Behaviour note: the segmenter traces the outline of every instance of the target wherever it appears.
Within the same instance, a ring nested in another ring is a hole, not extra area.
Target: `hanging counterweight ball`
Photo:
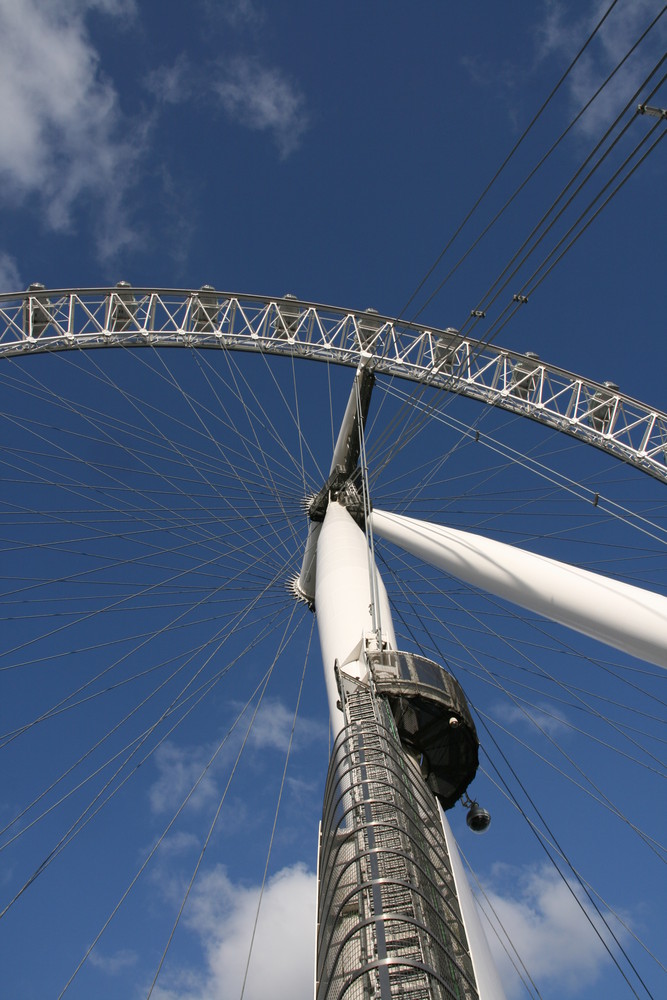
[[[475,800],[471,806],[467,814],[466,821],[469,828],[476,833],[482,833],[486,831],[490,825],[491,819],[490,813],[481,807]]]

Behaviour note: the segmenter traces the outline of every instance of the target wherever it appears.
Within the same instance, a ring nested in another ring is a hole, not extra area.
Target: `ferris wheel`
[[[170,968],[192,966],[192,939],[205,906],[197,877],[216,881],[221,896],[262,884],[263,907],[254,910],[241,964],[251,996],[253,970],[277,925],[262,923],[277,894],[276,872],[300,878],[315,862],[316,827],[329,750],[307,550],[318,496],[331,492],[336,439],[357,370],[357,415],[363,414],[361,493],[377,508],[461,529],[665,595],[667,415],[603,383],[450,329],[435,330],[368,311],[328,307],[295,299],[240,295],[205,286],[192,290],[133,288],[123,281],[113,288],[48,290],[40,286],[0,298],[5,442],[3,648],[4,856],[10,860],[1,922],[19,962],[28,927],[40,927],[53,976],[67,996],[90,996],[92,977],[110,951],[131,956],[133,928],[149,921],[156,996],[178,988]],[[469,792],[494,818],[486,838],[465,837],[465,810],[454,808],[452,824],[465,856],[486,874],[475,888],[493,946],[529,996],[540,996],[539,975],[558,953],[538,956],[535,978],[525,951],[529,912],[537,935],[548,905],[562,907],[563,921],[581,928],[582,955],[569,956],[575,978],[598,974],[586,957],[594,947],[618,976],[620,996],[658,996],[665,973],[653,893],[665,871],[659,807],[664,767],[661,668],[612,649],[431,566],[382,539],[378,519],[374,554],[389,596],[398,644],[445,667],[466,691],[480,739],[480,771]],[[63,909],[81,925],[81,952],[63,956],[59,942]],[[512,907],[502,893],[505,880],[520,880],[525,905]],[[628,912],[645,904],[646,927]]]

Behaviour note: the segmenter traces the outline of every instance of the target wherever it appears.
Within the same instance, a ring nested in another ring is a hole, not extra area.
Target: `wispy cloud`
[[[252,0],[225,0],[215,5],[220,17],[235,27],[257,27],[264,21],[265,13],[263,6]]]
[[[145,80],[146,89],[160,102],[164,104],[180,104],[190,99],[197,86],[195,82],[197,74],[184,53],[181,53],[172,65],[168,66],[163,65],[149,72]]]
[[[493,874],[493,886],[486,892],[500,922],[502,942],[510,938],[537,984],[556,986],[565,996],[587,993],[601,975],[608,958],[607,951],[565,882],[547,866],[524,869],[497,866]],[[193,894],[183,919],[199,939],[206,960],[203,969],[187,967],[166,970],[155,994],[156,1000],[204,1000],[210,996],[238,996],[245,971],[260,888],[234,883],[223,866],[219,866],[201,879]],[[316,895],[316,876],[300,864],[278,871],[265,888],[245,995],[250,1000],[271,996],[275,1000],[291,1000],[296,996],[306,996],[312,987],[314,952],[313,941]],[[499,939],[491,932],[489,940],[509,998],[522,996],[523,988]],[[585,909],[600,930],[600,921],[587,904],[582,904]],[[617,922],[614,931],[620,937],[624,932]],[[600,932],[604,938],[608,933],[603,926]]]
[[[169,858],[196,850],[200,849],[201,845],[201,836],[183,831],[171,834],[162,841],[160,845],[160,857],[162,861]]]
[[[35,198],[44,221],[53,230],[67,231],[73,227],[75,210],[86,200],[94,202],[99,250],[105,257],[113,254],[134,239],[124,208],[125,197],[142,142],[141,131],[133,130],[120,111],[118,96],[111,82],[100,73],[99,56],[87,33],[85,17],[93,8],[112,16],[128,16],[134,5],[126,0],[81,0],[77,3],[53,3],[48,0],[0,0],[0,116],[4,125],[0,133],[0,180],[5,200],[14,202]]]
[[[496,866],[493,875],[494,886],[487,893],[501,929],[500,936],[489,934],[489,941],[509,996],[525,995],[501,943],[512,942],[525,966],[539,986],[556,985],[565,993],[572,995],[589,992],[589,988],[598,980],[608,959],[608,954],[588,916],[604,939],[610,935],[588,902],[578,903],[569,884],[548,866],[520,870],[506,866]],[[614,932],[622,937],[623,930],[615,920]]]
[[[565,715],[550,705],[538,706],[522,706],[504,703],[500,703],[493,708],[495,716],[511,727],[520,726],[533,732],[536,728],[548,736],[555,736],[569,733],[571,730]]]
[[[90,953],[88,960],[93,966],[110,975],[115,975],[137,964],[138,957],[137,953],[128,949],[122,949],[111,955],[105,955],[95,950]]]
[[[273,749],[287,751],[295,711],[276,699],[266,699],[258,713],[251,732],[250,742],[254,749]],[[319,738],[326,739],[326,727],[304,716],[300,716],[296,724],[293,748],[297,750],[310,742]]]
[[[0,252],[0,293],[3,292],[15,291],[23,287],[16,260],[6,252]]]
[[[308,125],[305,97],[280,69],[263,65],[255,58],[237,57],[220,67],[218,78],[212,84],[212,89],[226,115],[232,120],[251,130],[268,132],[277,146],[280,156],[284,159],[296,150]]]
[[[149,800],[152,811],[157,814],[172,813],[178,808],[202,774],[203,770],[211,756],[211,747],[195,746],[182,747],[168,741],[159,747],[154,756],[154,761],[158,776],[149,791]],[[214,769],[210,769],[203,777],[189,802],[190,809],[200,810],[218,797],[218,790],[214,775]]]
[[[205,958],[204,970],[185,968],[167,970],[153,995],[157,1000],[204,1000],[216,996],[238,996],[241,992],[259,897],[259,886],[243,886],[232,882],[223,866],[219,866],[200,881],[194,891],[185,918],[187,925],[199,938]],[[311,994],[314,970],[314,937],[316,894],[316,876],[299,864],[280,871],[270,879],[265,888],[245,994],[246,1000],[291,1000]]]
[[[217,742],[183,746],[171,741],[167,741],[158,748],[153,758],[157,776],[149,791],[149,800],[152,811],[158,815],[172,813],[178,808],[201,775],[218,746]],[[278,699],[265,699],[255,717],[243,755],[254,767],[266,772],[266,753],[275,752],[280,767],[289,744],[293,721],[294,710]],[[199,812],[218,799],[220,792],[219,775],[226,772],[238,751],[247,726],[251,719],[251,713],[247,712],[242,722],[215,757],[189,802],[189,809]],[[298,718],[291,750],[294,756],[316,741],[327,743],[327,724],[303,716]],[[230,710],[240,712],[243,706],[231,702]]]
[[[289,157],[298,147],[308,126],[305,96],[280,68],[266,64],[254,56],[233,56],[216,65],[194,66],[181,54],[172,65],[158,67],[150,71],[145,80],[146,90],[162,105],[183,104],[192,100],[212,99],[215,110],[221,110],[230,122],[253,131],[266,133],[273,141],[282,159]]]
[[[622,59],[660,10],[654,0],[633,0],[632,4],[620,4],[612,12],[585,53],[566,79],[572,111],[577,111],[586,103],[611,71]],[[603,127],[609,125],[625,105],[653,65],[662,54],[667,36],[667,27],[659,22],[639,48],[604,89],[584,115],[579,127],[587,135],[597,135]],[[580,17],[572,18],[572,8],[552,0],[546,7],[545,18],[537,29],[538,61],[555,54],[563,61],[572,58],[584,40],[599,21],[609,5],[606,0],[585,8]]]

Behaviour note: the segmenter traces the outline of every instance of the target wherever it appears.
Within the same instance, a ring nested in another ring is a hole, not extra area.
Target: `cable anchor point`
[[[663,109],[645,104],[639,104],[637,107],[637,112],[642,115],[648,115],[660,119],[667,119],[667,109]]]

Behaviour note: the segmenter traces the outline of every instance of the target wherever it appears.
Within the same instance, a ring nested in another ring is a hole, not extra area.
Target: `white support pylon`
[[[475,534],[391,513],[374,510],[371,516],[372,528],[376,534],[429,563],[472,585],[646,661],[667,668],[667,597]]]
[[[364,656],[366,641],[374,640],[374,619],[381,621],[382,639],[389,649],[397,649],[386,589],[375,567],[379,608],[373,616],[369,552],[365,536],[344,506],[332,500],[328,506],[317,543],[316,579],[315,596],[319,632],[333,735],[337,736],[344,723],[343,714],[338,706],[339,695],[334,670],[336,662],[351,676],[362,678],[367,672]]]
[[[355,375],[355,380],[348,401],[334,449],[329,474],[347,465],[351,441],[358,436],[358,396],[357,387],[364,379],[364,369],[360,366]],[[295,593],[313,607],[315,600],[315,585],[319,536],[322,525],[311,520],[300,573],[294,585]]]
[[[397,650],[397,646],[387,594],[377,568],[373,565],[366,537],[344,506],[330,500],[317,542],[315,600],[332,729],[336,738],[345,725],[334,668],[336,663],[350,676],[365,680],[368,672],[364,650],[378,647],[377,623],[381,625],[381,643],[386,649]],[[443,837],[473,966],[479,1000],[503,1000],[505,996],[453,835],[443,811],[438,806]],[[371,606],[376,593],[376,608]],[[371,585],[371,573],[376,579]]]

